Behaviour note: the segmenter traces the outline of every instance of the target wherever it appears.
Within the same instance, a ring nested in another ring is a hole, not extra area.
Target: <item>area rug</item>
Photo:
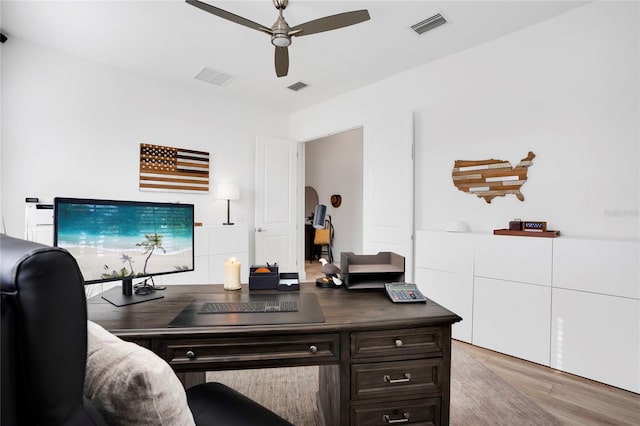
[[[223,383],[240,392],[286,419],[297,426],[317,426],[321,425],[316,404],[316,393],[318,389],[318,366],[300,367],[216,372],[210,372],[206,374],[207,381],[217,381]]]
[[[461,426],[503,425],[508,426],[552,426],[562,424],[549,413],[472,357],[457,345],[452,346],[451,400],[450,405],[450,425]],[[292,368],[264,369],[241,371],[207,372],[207,381],[219,381],[239,391],[282,416],[297,426],[320,426],[315,397],[318,387],[318,367],[296,367]]]

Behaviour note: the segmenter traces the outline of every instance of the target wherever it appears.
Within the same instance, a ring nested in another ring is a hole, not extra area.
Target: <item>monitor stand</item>
[[[103,293],[102,294],[102,298],[117,307],[125,306],[163,298],[163,295],[159,294],[157,290],[147,294],[135,294],[133,291],[132,279],[123,279],[121,289],[115,287]]]

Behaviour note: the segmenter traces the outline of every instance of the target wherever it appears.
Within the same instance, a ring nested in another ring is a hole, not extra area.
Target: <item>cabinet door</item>
[[[209,256],[196,256],[194,260],[194,271],[177,273],[164,275],[154,278],[157,285],[161,284],[164,285],[171,284],[169,285],[178,284],[176,285],[185,284],[210,284],[209,275]]]
[[[479,276],[533,284],[551,286],[552,238],[536,238],[528,237],[487,235],[476,238],[475,263],[475,275]]]
[[[202,226],[198,226],[194,228],[194,271],[163,275],[154,279],[157,285],[188,284],[209,284],[209,233],[207,228]]]
[[[425,268],[444,271],[460,273],[473,274],[474,262],[474,247],[475,235],[467,233],[457,233],[438,231],[417,231],[416,236],[415,263],[417,268]]]
[[[238,224],[225,226],[214,226],[208,227],[208,253],[212,255],[243,252],[248,251],[248,241],[249,243],[248,229],[246,225]]]
[[[475,277],[475,299],[473,317],[473,344],[545,365],[549,365],[550,343],[551,291],[550,287]]]
[[[452,329],[452,337],[456,339],[471,343],[472,339],[473,288],[473,275],[439,271],[428,269],[416,268],[416,283],[423,294],[428,298],[462,317],[463,321],[453,324]]]
[[[616,386],[640,394],[640,300],[561,289],[553,289],[551,357],[551,367]]]
[[[636,299],[640,299],[640,244],[636,241],[604,241],[560,238],[553,242],[553,286],[559,288],[578,290],[602,294],[606,294]]]
[[[249,234],[247,225],[237,224],[226,226],[215,226],[209,227],[209,282],[218,284],[223,283],[224,275],[224,262],[231,258],[235,258],[241,265],[241,283],[248,283],[248,272],[250,268],[249,262],[248,249]]]

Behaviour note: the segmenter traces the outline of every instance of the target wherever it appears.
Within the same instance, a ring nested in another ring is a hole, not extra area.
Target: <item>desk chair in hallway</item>
[[[334,228],[332,224],[330,216],[324,221],[324,228],[318,229],[315,230],[314,243],[314,256],[316,252],[318,254],[318,258],[322,257],[323,253],[326,253],[327,259],[329,263],[333,263],[332,245],[334,236]]]

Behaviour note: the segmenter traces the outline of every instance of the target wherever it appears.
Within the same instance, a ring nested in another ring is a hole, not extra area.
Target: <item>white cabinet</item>
[[[551,364],[553,368],[584,376],[635,392],[640,393],[640,284],[639,243],[632,241],[613,241],[570,239],[563,238],[553,242],[553,290]]]
[[[640,255],[638,242],[632,241],[591,240],[559,238],[553,244],[553,286],[555,287],[637,299],[640,299]]]
[[[421,291],[425,296],[439,304],[454,312],[462,318],[461,322],[453,324],[452,329],[452,337],[458,340],[470,343],[472,342],[473,289],[473,276],[470,274],[465,274],[422,268],[416,268],[415,281]]]
[[[552,238],[509,236],[478,235],[476,239],[475,254],[475,264],[474,275],[479,276],[532,284],[551,285]]]
[[[473,285],[474,249],[474,234],[452,233],[432,231],[418,231],[416,236],[415,281],[425,296],[461,316],[463,320],[452,326],[452,336],[456,339],[470,343],[472,342]]]
[[[194,228],[195,267],[193,271],[167,275],[162,276],[162,284],[206,284],[223,282],[224,266],[225,260],[234,256],[241,264],[241,282],[248,283],[249,259],[248,249],[249,243],[248,226],[235,224],[226,226],[220,225],[203,226]]]
[[[553,288],[551,367],[635,392],[640,394],[640,300]]]
[[[215,283],[222,283],[224,274],[224,261],[232,257],[241,263],[241,282],[248,283],[248,275],[250,267],[248,257],[248,228],[243,225],[228,225],[226,226],[213,226],[209,228],[209,272],[210,282]]]
[[[464,274],[473,275],[474,259],[474,242],[477,235],[475,234],[432,231],[416,231],[416,252],[415,263],[417,268],[425,268],[459,273]]]
[[[427,296],[463,317],[463,322],[453,325],[453,337],[468,342],[632,391],[640,394],[640,245],[638,241],[624,241],[484,235],[467,233],[457,234],[439,231],[417,231],[416,236],[416,282]]]
[[[473,344],[505,353],[545,365],[549,365],[549,348],[550,332],[552,239],[546,238],[510,236],[477,235],[475,244],[474,277]]]
[[[473,344],[494,350],[545,365],[549,365],[551,292],[551,287],[488,278],[476,277],[474,281]]]

